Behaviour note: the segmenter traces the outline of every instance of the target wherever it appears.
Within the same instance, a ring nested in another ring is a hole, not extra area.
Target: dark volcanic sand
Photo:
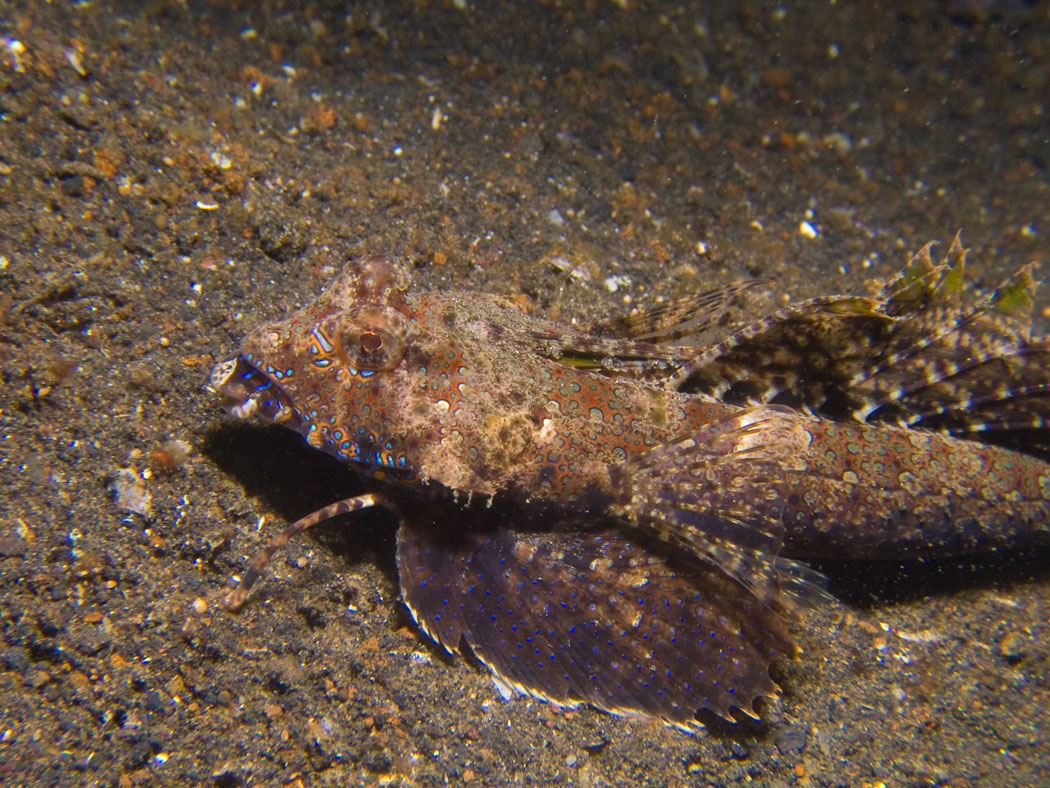
[[[424,641],[397,600],[392,518],[382,513],[331,522],[278,557],[241,616],[217,607],[247,557],[284,523],[358,489],[353,475],[279,430],[232,424],[203,387],[209,367],[254,323],[308,301],[346,257],[390,251],[413,262],[419,287],[458,287],[511,294],[536,312],[591,318],[741,277],[776,277],[761,307],[820,293],[867,291],[905,262],[908,251],[963,228],[977,284],[988,288],[1017,266],[1047,257],[1050,213],[1050,16],[1045,3],[983,2],[642,4],[625,2],[364,4],[347,14],[342,3],[0,3],[0,347],[3,491],[0,500],[0,781],[7,785],[89,784],[342,785],[382,781],[408,785],[538,783],[693,785],[1033,785],[1050,780],[1047,552],[919,567],[823,565],[844,605],[810,614],[797,629],[805,656],[776,670],[785,697],[764,707],[764,725],[720,726],[698,737],[586,710],[563,712],[533,701],[503,702],[484,672],[462,660],[446,660]],[[1045,329],[1050,290],[1042,290],[1035,311]]]

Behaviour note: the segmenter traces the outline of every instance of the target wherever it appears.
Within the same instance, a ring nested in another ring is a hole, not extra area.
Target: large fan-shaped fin
[[[449,652],[461,652],[465,646],[505,684],[539,698],[570,707],[583,702],[612,713],[656,719],[687,731],[698,727],[697,712],[707,712],[732,720],[735,710],[755,717],[754,700],[778,693],[768,671],[772,660],[797,653],[781,618],[721,571],[683,556],[672,559],[666,545],[610,527],[582,532],[529,534],[504,528],[449,532],[408,521],[399,532],[398,562],[404,599],[419,625]]]

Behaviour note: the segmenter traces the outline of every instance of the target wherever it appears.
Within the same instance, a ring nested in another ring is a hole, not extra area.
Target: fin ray
[[[690,437],[659,447],[609,468],[616,486],[625,491],[623,500],[610,510],[642,530],[719,568],[754,594],[764,604],[782,606],[785,600],[780,593],[775,562],[783,542],[784,529],[776,510],[774,479],[791,469],[792,459],[811,438],[800,422],[804,417],[783,408],[757,407],[733,413],[706,426]],[[746,474],[740,470],[747,463]]]
[[[686,344],[696,345],[701,343],[695,341],[725,319],[734,300],[740,295],[752,289],[771,284],[771,279],[754,279],[734,282],[650,308],[594,324],[589,332],[598,336],[652,342],[673,342],[690,339]]]
[[[931,243],[919,250],[876,299],[834,295],[791,305],[743,329],[719,344],[703,349],[673,372],[670,383],[681,390],[705,393],[729,404],[780,403],[830,420],[896,424],[969,436],[1031,452],[1041,452],[1050,423],[1050,344],[1046,337],[1031,337],[1031,316],[1036,285],[1032,264],[1021,268],[985,297],[966,304],[964,279],[967,253],[957,234],[941,262],[934,262]],[[1024,425],[1023,433],[1009,434],[1009,425]]]

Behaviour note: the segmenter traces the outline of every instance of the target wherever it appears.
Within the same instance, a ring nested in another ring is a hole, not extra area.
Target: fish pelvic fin
[[[761,602],[774,609],[794,608],[807,594],[801,592],[805,578],[795,576],[797,593],[784,594],[777,560],[784,538],[775,481],[791,471],[812,437],[805,427],[806,417],[785,408],[766,406],[740,410],[710,423],[691,435],[610,467],[614,487],[623,490],[623,497],[610,511],[636,527],[666,543],[712,565],[743,586]]]

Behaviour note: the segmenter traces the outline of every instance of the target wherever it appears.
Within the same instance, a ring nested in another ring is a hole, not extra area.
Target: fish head
[[[302,435],[310,446],[326,451],[376,479],[440,484],[463,494],[492,495],[529,464],[527,460],[551,441],[547,372],[552,362],[512,338],[525,335],[527,321],[521,310],[498,297],[458,292],[407,292],[410,281],[404,264],[386,257],[372,257],[352,262],[314,301],[286,318],[258,326],[247,334],[238,352],[215,367],[211,381],[229,413],[240,418],[254,417],[288,427]]]
[[[237,352],[216,365],[210,375],[210,385],[222,398],[225,411],[238,418],[256,417],[265,422],[281,424],[303,435],[311,444],[324,449],[332,439],[341,440],[352,420],[357,438],[345,448],[383,442],[363,414],[373,412],[367,405],[370,393],[392,387],[382,380],[401,366],[410,337],[412,323],[404,313],[408,274],[403,264],[391,258],[376,256],[353,261],[314,301],[286,318],[258,325],[246,335]]]

